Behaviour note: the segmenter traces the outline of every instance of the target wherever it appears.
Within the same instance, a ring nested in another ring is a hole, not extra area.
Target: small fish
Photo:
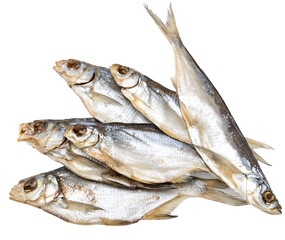
[[[138,111],[131,104],[122,94],[108,68],[96,66],[77,60],[70,59],[68,60],[57,61],[56,64],[53,68],[67,83],[80,98],[86,108],[93,117],[102,122],[113,122],[136,123],[149,123],[149,121]]]
[[[110,68],[111,73],[112,73],[117,84],[122,87],[121,91],[124,96],[129,99],[135,108],[139,111],[164,132],[168,135],[174,138],[187,143],[191,143],[186,123],[182,116],[180,109],[178,96],[175,92],[168,89],[135,70],[131,68],[116,64],[113,64]]]
[[[209,168],[221,179],[248,201],[248,203],[267,213],[274,214],[281,214],[281,207],[257,161],[247,142],[236,123],[225,103],[211,82],[195,61],[183,44],[179,35],[171,5],[167,15],[168,17],[166,25],[146,6],[148,12],[170,43],[174,52],[176,73],[173,80],[179,99],[182,114],[186,122],[191,141]]]
[[[236,206],[245,205],[245,201],[233,197],[222,191],[225,184],[218,180],[211,180],[194,178],[183,184],[176,184],[176,187],[172,189],[151,190],[143,189],[129,189],[119,188],[105,184],[84,179],[74,174],[64,167],[45,173],[41,174],[22,180],[10,190],[10,199],[16,201],[28,204],[41,209],[61,219],[71,223],[87,225],[93,224],[114,225],[124,225],[134,223],[140,220],[163,219],[168,219],[176,217],[170,214],[183,200],[189,197],[199,197],[224,203],[225,201],[229,204]]]
[[[69,141],[62,135],[65,130],[65,126],[64,121],[43,120],[40,120],[29,123],[20,124],[20,135],[17,141],[25,141],[42,153],[54,160],[64,165],[68,169],[79,176],[91,180],[110,184],[118,187],[141,188],[171,188],[171,185],[167,184],[152,185],[141,183],[126,177],[114,171],[110,168],[88,155]],[[72,119],[68,122],[90,124],[96,121],[93,119]]]
[[[212,173],[204,163],[195,149],[190,145],[169,137],[153,125],[147,124],[130,124],[116,123],[104,124],[98,123],[91,125],[86,125],[82,124],[66,126],[65,131],[63,134],[67,139],[90,156],[102,162],[111,168],[123,175],[138,181],[150,184],[156,183],[173,182],[179,182],[184,181],[194,172],[205,172]]]
[[[109,68],[117,84],[122,88],[121,91],[124,96],[130,100],[134,107],[166,134],[182,142],[191,143],[186,123],[180,111],[179,99],[176,93],[156,82],[150,79],[150,78],[131,68],[116,64],[114,64]],[[248,144],[254,148],[261,147],[259,148],[273,149],[269,145],[247,138]],[[252,149],[253,153],[258,157],[257,159],[267,165],[270,165]]]

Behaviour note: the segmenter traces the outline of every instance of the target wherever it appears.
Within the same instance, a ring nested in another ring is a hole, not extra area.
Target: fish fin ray
[[[104,210],[100,208],[90,204],[86,204],[74,201],[67,200],[63,198],[59,198],[55,200],[48,203],[41,207],[40,208],[46,212],[47,212],[65,221],[78,224],[85,225],[89,225],[94,223],[94,221],[89,222],[88,220],[82,219],[81,214],[82,211],[91,211]]]
[[[119,106],[120,106],[121,108],[122,104],[114,99],[107,96],[103,94],[96,92],[92,92],[92,101],[96,101],[95,102],[97,101],[95,100],[99,98],[101,103],[102,101],[103,103],[102,99],[104,99],[104,102],[108,102],[108,105]]]
[[[255,159],[261,162],[266,165],[271,166],[273,166],[266,161],[258,154],[253,150],[252,149],[253,156],[254,154]]]
[[[99,210],[103,210],[102,208],[89,204],[84,203],[70,200],[62,199],[61,200],[61,206],[68,210],[75,211],[90,211]]]
[[[137,110],[138,108],[140,112],[141,110],[142,109],[151,109],[153,112],[153,109],[144,101],[143,101],[133,94],[124,89],[121,89],[122,94],[131,101],[132,104]],[[144,107],[139,107],[139,106],[143,106]]]
[[[174,14],[172,9],[172,5],[170,4],[168,12],[166,24],[162,22],[160,18],[148,8],[148,7],[146,4],[144,5],[147,11],[154,21],[158,26],[163,33],[170,42],[171,42],[174,40],[181,42],[180,36],[177,28],[175,19]]]
[[[181,202],[187,198],[189,197],[185,195],[181,195],[183,196],[179,196],[165,203],[153,210],[146,214],[142,219],[147,220],[162,219],[166,219],[178,217],[176,216],[170,215],[170,214]]]
[[[203,180],[206,184],[207,188],[220,189],[228,189],[229,187],[226,183],[218,179],[203,179]]]
[[[191,128],[189,127],[193,126],[193,122],[191,120],[189,113],[187,111],[185,104],[180,100],[179,102],[181,113],[186,123],[188,128]],[[190,134],[188,133],[190,141],[190,145],[192,142],[192,140]]]
[[[206,189],[205,193],[201,196],[203,198],[231,205],[236,206],[246,205],[248,203],[242,197],[231,189],[227,184],[222,181],[218,179],[203,179],[204,184],[205,182]]]
[[[177,83],[174,77],[172,77],[171,80],[172,84],[176,91],[177,91]]]
[[[101,219],[101,223],[104,225],[114,226],[118,226],[127,225],[137,222],[138,221],[130,222],[132,221],[119,220],[115,219],[99,218]]]
[[[245,138],[250,147],[250,148],[254,149],[257,148],[261,148],[274,150],[274,148],[269,145],[258,141],[250,138]]]
[[[217,168],[222,169],[225,174],[225,175],[242,174],[243,174],[241,170],[240,170],[236,167],[227,159],[220,155],[210,150],[203,147],[198,146],[196,145],[192,145],[199,151],[200,151],[208,156],[209,159]]]
[[[206,199],[215,201],[226,204],[234,206],[238,206],[247,205],[247,202],[243,199],[236,196],[231,196],[233,195],[214,189],[207,189],[206,191],[201,197]]]

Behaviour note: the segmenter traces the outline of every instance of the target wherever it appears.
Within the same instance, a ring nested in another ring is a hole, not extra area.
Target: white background
[[[71,1],[2,1],[0,10],[1,34],[0,43],[1,65],[1,176],[1,235],[14,239],[125,239],[221,239],[284,239],[285,215],[272,216],[258,210],[251,206],[234,207],[201,199],[189,199],[184,202],[173,212],[180,216],[174,220],[156,221],[142,221],[132,225],[120,227],[74,225],[63,221],[36,208],[8,200],[10,188],[23,178],[59,167],[60,166],[26,144],[17,142],[19,124],[39,119],[56,118],[88,117],[89,115],[78,98],[62,79],[51,69],[56,60],[72,58],[107,67],[114,63],[120,63],[136,69],[166,86],[171,87],[170,77],[174,76],[174,60],[171,47],[163,35],[148,15],[143,6],[144,2],[164,20],[169,3],[168,1]],[[203,1],[183,1],[173,0],[172,4],[180,33],[185,45],[212,81],[224,99],[245,136],[266,142],[274,147],[275,151],[264,150],[259,152],[273,167],[262,166],[273,190],[281,203],[285,205],[284,113],[285,94],[284,89],[285,24],[284,1]]]

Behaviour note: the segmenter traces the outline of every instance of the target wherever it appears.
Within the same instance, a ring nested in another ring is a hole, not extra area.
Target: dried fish
[[[54,69],[67,83],[80,98],[86,108],[93,117],[102,122],[113,122],[136,123],[149,123],[149,121],[138,111],[131,104],[121,93],[119,86],[115,82],[113,77],[107,68],[96,66],[80,61],[72,59],[67,60],[57,61]]]
[[[210,180],[194,178],[189,180],[189,182],[180,184],[176,184],[176,188],[164,190],[130,189],[119,188],[105,184],[84,179],[74,174],[65,168],[61,168],[45,173],[41,174],[22,180],[16,185],[12,189],[10,193],[10,199],[31,205],[41,209],[68,222],[87,225],[92,224],[117,225],[124,225],[134,223],[140,220],[161,219],[167,219],[176,217],[170,214],[183,200],[189,197],[199,197],[220,202],[224,202],[234,205],[244,205],[246,202],[231,196],[222,191],[225,184],[218,180]]]
[[[80,124],[67,126],[63,135],[90,156],[102,162],[121,174],[130,178],[146,183],[181,182],[188,178],[191,173],[196,172],[207,172],[212,173],[204,163],[195,149],[191,145],[181,142],[166,135],[153,125],[147,124],[131,124],[115,123],[103,124],[98,122],[91,125]]]
[[[148,12],[170,43],[174,51],[176,67],[176,73],[173,82],[179,97],[180,105],[182,114],[187,124],[189,134],[192,142],[203,159],[209,168],[226,183],[248,201],[248,203],[256,207],[265,212],[272,214],[281,214],[281,207],[257,161],[244,137],[238,127],[235,121],[223,100],[211,82],[192,57],[183,44],[179,35],[171,6],[170,6],[167,23],[165,25],[150,9],[146,8]]]
[[[117,84],[122,87],[121,91],[124,96],[130,100],[134,107],[166,134],[176,139],[187,143],[191,143],[186,123],[181,113],[178,96],[175,92],[150,79],[150,78],[131,68],[117,64],[113,64],[110,68],[111,73],[112,73]],[[252,139],[246,138],[246,139],[251,148],[260,148],[273,149],[268,145]],[[252,149],[253,153],[259,157],[256,159],[267,165],[270,165]]]
[[[64,165],[68,169],[79,176],[87,179],[110,184],[118,187],[141,188],[151,189],[152,188],[171,188],[171,184],[166,184],[152,185],[141,183],[126,177],[114,171],[110,168],[88,155],[69,141],[62,135],[65,130],[65,126],[64,121],[43,120],[39,120],[30,123],[20,124],[20,135],[17,141],[25,141],[42,153],[54,160]],[[70,119],[69,123],[81,123],[90,124],[96,121],[93,119]]]

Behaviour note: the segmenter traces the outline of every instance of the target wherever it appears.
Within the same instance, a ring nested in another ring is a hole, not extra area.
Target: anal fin
[[[187,198],[188,198],[188,196],[182,195],[183,196],[179,196],[165,203],[153,210],[146,214],[142,219],[147,220],[153,220],[164,219],[168,219],[178,217],[176,216],[170,215],[170,214],[181,202]]]

